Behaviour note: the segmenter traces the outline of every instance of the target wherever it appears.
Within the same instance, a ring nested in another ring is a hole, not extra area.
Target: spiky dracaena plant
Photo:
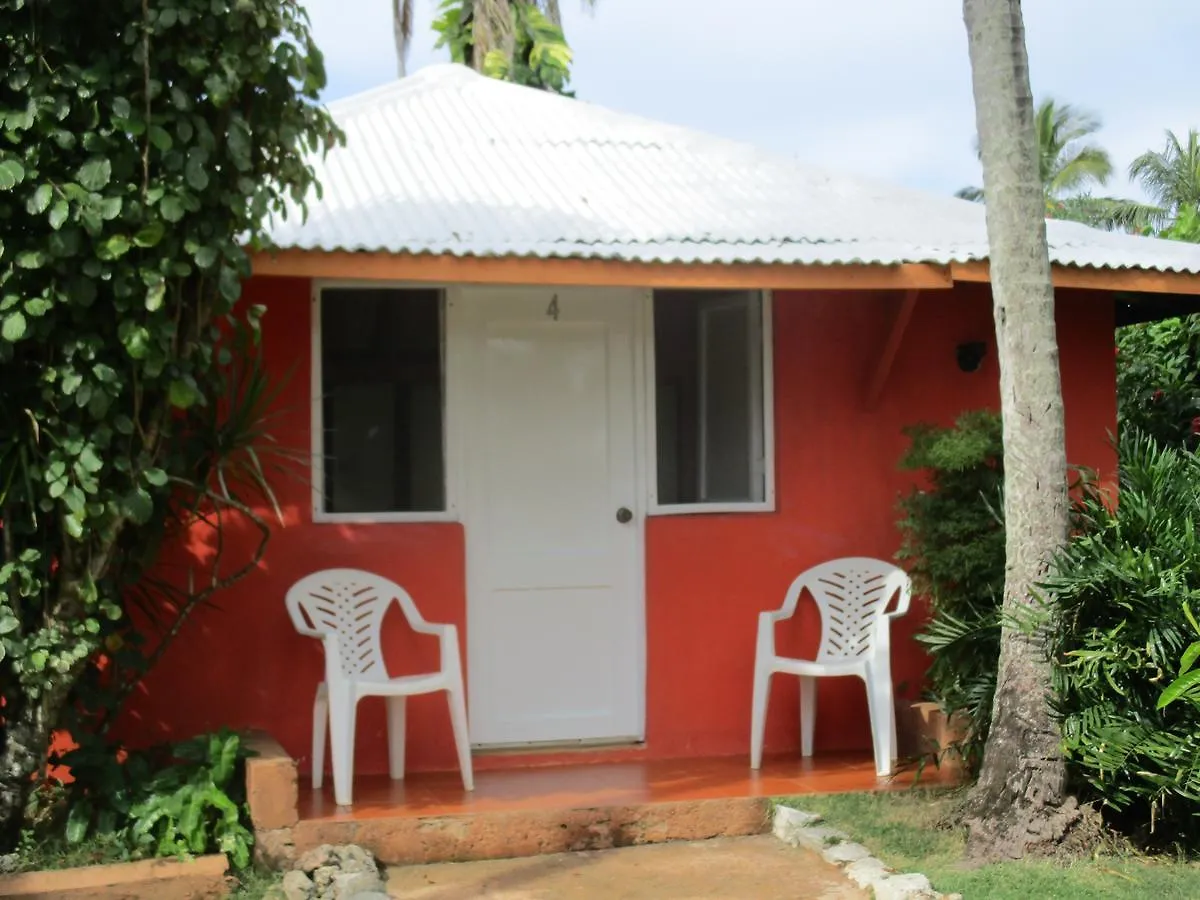
[[[1182,703],[1159,709],[1159,699],[1194,636],[1188,611],[1200,602],[1200,457],[1188,450],[1161,446],[1154,438],[1129,430],[1121,435],[1119,503],[1097,492],[1083,498],[1077,509],[1085,526],[1058,556],[1045,590],[1056,599],[1053,626],[1047,630],[1055,668],[1055,710],[1062,723],[1064,745],[1071,770],[1079,781],[1088,784],[1096,800],[1127,827],[1174,837],[1199,831],[1196,813],[1200,811],[1200,707]]]

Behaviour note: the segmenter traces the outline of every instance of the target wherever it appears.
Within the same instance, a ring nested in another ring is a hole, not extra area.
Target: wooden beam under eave
[[[1157,294],[1200,295],[1200,275],[1185,273],[1161,272],[1138,269],[1109,269],[1054,265],[1052,269],[1052,282],[1056,288],[1096,290],[1100,291]],[[951,276],[955,282],[990,282],[989,262],[954,263],[950,265]]]
[[[865,397],[865,408],[869,411],[876,407],[882,395],[913,313],[919,292],[915,289],[906,291],[897,309],[886,341],[876,361],[873,374],[868,386]]]
[[[251,258],[253,275],[305,277],[315,279],[410,282],[441,284],[486,284],[663,288],[813,290],[880,290],[947,289],[954,287],[949,267],[923,264],[884,266],[861,265],[713,264],[645,263],[593,259],[510,257],[458,257],[446,255],[291,250],[254,253]]]

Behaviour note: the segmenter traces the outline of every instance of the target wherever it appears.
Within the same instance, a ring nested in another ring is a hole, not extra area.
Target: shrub
[[[47,757],[49,735],[70,723],[80,684],[128,612],[160,540],[184,505],[188,520],[222,511],[254,521],[254,513],[208,463],[227,446],[212,443],[210,458],[197,467],[195,450],[227,387],[233,356],[224,336],[240,322],[254,332],[258,310],[238,305],[242,280],[250,271],[246,247],[261,247],[267,217],[300,211],[315,182],[312,158],[341,137],[318,101],[326,77],[302,7],[292,0],[107,0],[97,3],[0,0],[0,331],[0,813],[0,854],[16,846],[30,794]]]
[[[1119,331],[1117,380],[1120,429],[1137,431],[1152,437],[1161,444],[1196,449],[1200,442],[1200,316],[1187,316],[1128,326]]]
[[[898,557],[912,574],[915,591],[930,599],[931,619],[917,638],[931,654],[928,694],[948,715],[958,713],[966,717],[970,735],[965,744],[953,748],[971,769],[977,765],[988,730],[995,685],[1000,636],[999,613],[1005,574],[1005,538],[1001,510],[1003,442],[999,415],[988,411],[974,411],[961,415],[953,427],[914,426],[908,429],[911,445],[900,461],[901,468],[926,472],[928,486],[916,488],[900,499],[902,544]]]
[[[1062,722],[1064,746],[1072,771],[1119,824],[1132,831],[1152,831],[1163,820],[1174,830],[1195,829],[1200,799],[1200,708],[1185,702],[1158,709],[1159,699],[1193,638],[1188,609],[1200,596],[1200,458],[1188,450],[1162,447],[1153,437],[1129,431],[1121,436],[1120,502],[1094,492],[1082,498],[1077,511],[1085,527],[1061,553],[1044,587],[1056,600],[1048,641],[1055,663],[1056,711]]]
[[[60,762],[70,768],[73,781],[64,788],[55,807],[58,815],[44,820],[37,836],[44,838],[39,855],[69,859],[73,848],[104,847],[107,853],[126,859],[225,852],[238,870],[249,866],[253,836],[245,803],[244,764],[247,754],[238,735],[227,731],[129,754],[94,738],[87,738],[79,747],[63,755]]]

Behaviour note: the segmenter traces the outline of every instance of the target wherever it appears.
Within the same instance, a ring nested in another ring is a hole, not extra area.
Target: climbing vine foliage
[[[241,281],[250,273],[245,247],[257,245],[266,217],[300,207],[314,180],[307,159],[339,138],[317,99],[325,74],[302,8],[292,0],[106,0],[90,4],[54,0],[0,0],[0,658],[0,851],[12,843],[15,818],[77,679],[126,613],[127,591],[152,560],[182,485],[201,501],[222,492],[211,480],[219,435],[209,431],[235,347],[252,347],[259,311],[238,306]],[[252,340],[231,341],[241,331]]]

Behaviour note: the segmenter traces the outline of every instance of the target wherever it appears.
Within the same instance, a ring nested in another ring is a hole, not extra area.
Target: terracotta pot
[[[228,865],[224,854],[214,854],[190,860],[158,859],[108,865],[31,872],[0,877],[0,896],[12,900],[133,900],[207,900],[226,896],[229,891],[225,876]]]
[[[948,719],[936,702],[900,702],[897,711],[898,736],[902,756],[915,757],[940,755],[940,766],[956,770],[961,769],[961,759],[956,752],[945,752],[951,745],[963,741],[968,733],[966,722],[959,713]]]

